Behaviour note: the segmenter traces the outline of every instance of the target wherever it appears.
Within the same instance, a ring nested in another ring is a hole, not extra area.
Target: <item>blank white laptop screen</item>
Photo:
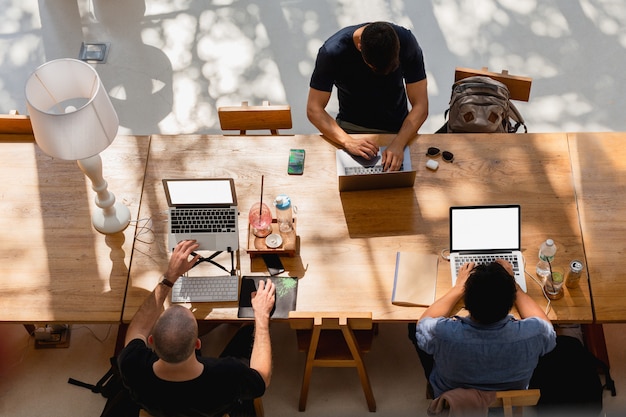
[[[494,250],[520,250],[520,213],[519,206],[512,207],[501,207],[461,208],[451,210],[451,252]]]
[[[191,180],[187,181],[183,180],[169,181],[167,183],[169,194],[169,205],[178,207],[182,206],[197,205],[205,205],[220,204],[231,205],[234,203],[232,195],[230,179],[222,180],[210,180],[206,181],[198,180]]]

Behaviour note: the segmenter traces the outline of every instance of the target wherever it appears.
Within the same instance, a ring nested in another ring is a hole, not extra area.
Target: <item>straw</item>
[[[551,263],[548,259],[547,262],[549,266],[549,269],[550,273],[549,277],[546,282],[550,285],[552,293],[553,291],[554,293],[554,287],[552,281],[553,274],[552,269]]]
[[[264,179],[264,175],[262,175],[261,186],[260,204],[259,211],[259,218],[263,217],[262,216],[263,195],[263,189]]]

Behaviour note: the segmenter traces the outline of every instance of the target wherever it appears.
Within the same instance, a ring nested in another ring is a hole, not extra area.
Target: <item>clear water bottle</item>
[[[557,249],[557,248],[552,239],[548,239],[542,243],[539,249],[539,253],[538,255],[540,260],[546,262],[552,262],[554,259]]]
[[[276,209],[276,217],[280,232],[286,233],[290,232],[293,228],[293,214],[292,207],[290,199],[287,195],[282,194],[277,196],[274,202]]]

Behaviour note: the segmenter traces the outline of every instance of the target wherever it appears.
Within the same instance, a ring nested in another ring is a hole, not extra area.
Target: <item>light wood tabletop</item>
[[[602,323],[626,321],[626,281],[622,256],[626,250],[626,133],[568,133],[574,177],[580,214],[580,219],[584,240],[587,265],[586,269],[589,274],[596,322]]]
[[[0,195],[0,225],[4,231],[0,244],[0,320],[6,322],[29,323],[120,322],[134,238],[135,227],[132,223],[124,232],[111,235],[100,234],[92,227],[90,213],[95,207],[94,196],[90,182],[80,170],[75,161],[58,160],[44,154],[34,142],[34,138],[0,135],[1,159],[0,180],[3,189]],[[102,153],[104,177],[118,200],[123,201],[129,208],[133,219],[137,218],[143,181],[143,173],[148,155],[149,137],[128,137],[120,136]]]
[[[413,188],[338,193],[334,146],[317,135],[272,136],[152,136],[139,217],[140,225],[135,243],[123,318],[128,323],[146,296],[156,285],[167,265],[171,248],[166,247],[167,206],[161,179],[169,178],[233,177],[235,181],[239,204],[240,249],[238,258],[242,275],[263,275],[267,271],[260,257],[251,259],[246,250],[248,240],[247,217],[249,208],[259,200],[262,175],[264,179],[264,201],[270,202],[278,194],[288,194],[297,208],[297,233],[299,237],[299,254],[282,258],[287,275],[299,277],[297,309],[303,311],[371,311],[375,321],[414,321],[424,308],[392,306],[391,298],[397,251],[439,254],[449,246],[449,207],[455,205],[521,204],[522,210],[522,244],[528,271],[533,277],[539,245],[547,238],[553,238],[559,247],[556,265],[565,268],[571,260],[584,258],[569,155],[567,134],[559,134],[421,135],[411,145],[411,158],[418,175]],[[593,317],[586,275],[578,289],[566,289],[563,299],[550,302],[549,317],[558,322],[591,322]],[[191,307],[198,319],[236,320],[236,304],[216,308],[206,303],[196,303]],[[289,148],[306,149],[305,173],[299,177],[286,174]],[[431,171],[426,168],[426,150],[430,145],[455,153],[454,163],[447,163],[438,158],[439,170]],[[451,285],[449,263],[441,257],[438,265],[437,296],[442,295]],[[540,287],[527,275],[528,292],[543,308],[548,306]],[[224,274],[208,265],[209,270],[192,270],[191,274]],[[229,258],[223,253],[217,259],[229,265]],[[389,137],[377,137],[382,145]]]

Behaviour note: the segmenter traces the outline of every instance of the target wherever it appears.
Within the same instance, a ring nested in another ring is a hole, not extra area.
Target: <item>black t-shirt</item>
[[[407,97],[404,82],[413,83],[426,79],[422,50],[410,30],[391,23],[398,36],[400,43],[400,66],[393,72],[384,76],[375,74],[367,65],[353,42],[353,32],[366,24],[361,24],[344,28],[329,38],[319,50],[309,87],[322,91],[331,92],[333,85],[337,86],[339,106],[337,118],[360,126],[398,132],[408,113]]]
[[[124,383],[137,403],[155,417],[193,417],[222,416],[227,413],[241,400],[250,400],[263,395],[265,390],[265,384],[260,374],[239,359],[233,358],[216,358],[198,357],[199,361],[205,366],[201,375],[193,380],[181,382],[171,382],[160,379],[153,372],[152,365],[159,357],[140,339],[133,339],[118,356],[119,367]]]

